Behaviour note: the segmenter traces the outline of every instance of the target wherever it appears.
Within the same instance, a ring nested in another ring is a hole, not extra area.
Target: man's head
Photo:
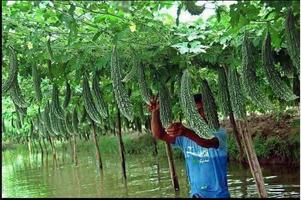
[[[202,95],[200,92],[199,94],[195,94],[194,96],[194,100],[196,104],[197,109],[199,113],[206,122],[207,122],[207,119],[206,119],[203,106]]]

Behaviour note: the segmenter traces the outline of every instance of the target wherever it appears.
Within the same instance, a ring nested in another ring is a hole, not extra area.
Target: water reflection
[[[102,154],[103,162],[103,171],[98,170],[94,152],[86,151],[79,152],[77,166],[72,160],[72,151],[64,150],[65,154],[62,152],[58,152],[55,158],[52,153],[35,153],[29,154],[25,151],[8,150],[2,153],[2,197],[130,197],[188,197],[189,188],[183,160],[175,160],[176,170],[178,175],[180,187],[180,191],[177,193],[173,190],[169,172],[167,159],[161,159],[150,156],[135,156],[127,155],[127,161],[126,165],[127,173],[127,180],[123,179],[120,166],[119,159],[116,160],[116,156]],[[263,173],[266,186],[269,197],[300,197],[300,179],[299,168],[272,165],[270,166],[263,166]],[[243,198],[241,197],[257,197],[256,187],[249,169],[236,163],[229,164],[228,183],[231,197]]]

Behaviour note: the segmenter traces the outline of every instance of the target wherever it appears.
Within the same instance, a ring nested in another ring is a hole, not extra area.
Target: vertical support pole
[[[245,148],[245,153],[246,153],[249,164],[251,171],[252,174],[255,181],[258,193],[260,198],[266,198],[268,197],[264,183],[263,177],[262,173],[261,168],[258,161],[255,150],[252,144],[252,140],[248,130],[247,122],[243,120],[238,120],[238,125],[240,129],[240,131],[242,135],[242,141]]]
[[[101,171],[103,169],[101,157],[100,153],[99,146],[96,134],[96,129],[95,122],[91,120],[92,121],[93,133],[93,137],[96,149],[96,158],[98,161],[99,167]]]
[[[121,121],[120,112],[118,108],[117,109],[117,132],[119,143],[119,149],[121,162],[122,172],[124,179],[128,178],[126,176],[125,156],[124,153],[125,152],[124,147],[123,140],[122,142],[121,127]]]
[[[169,143],[165,142],[166,151],[169,165],[170,176],[171,176],[173,186],[175,190],[175,191],[179,191],[179,184],[177,175],[175,169],[173,157],[173,153],[171,147],[171,145]]]

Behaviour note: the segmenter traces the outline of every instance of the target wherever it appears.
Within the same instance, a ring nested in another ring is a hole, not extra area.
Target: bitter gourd
[[[269,32],[267,32],[263,42],[262,49],[262,59],[264,71],[268,81],[275,95],[280,98],[287,101],[290,101],[295,99],[298,98],[293,92],[286,84],[281,78],[280,73],[276,70],[274,66],[274,62],[272,56],[271,42],[271,38]]]
[[[288,53],[290,57],[293,62],[293,64],[296,68],[298,72],[299,75],[300,71],[300,39],[297,30],[296,31],[294,16],[291,8],[289,8],[285,22],[285,36],[287,44],[287,47]]]
[[[94,72],[92,84],[92,94],[95,104],[96,108],[103,118],[107,118],[108,115],[107,110],[107,105],[106,105],[104,100],[102,96],[102,93],[99,86],[99,74],[96,72]]]
[[[112,51],[111,62],[111,75],[115,97],[118,107],[122,115],[124,115],[129,121],[133,121],[133,105],[131,104],[129,96],[121,80],[121,75],[118,57],[116,46],[114,46]]]
[[[218,130],[220,126],[218,117],[217,108],[213,94],[211,90],[207,81],[208,80],[202,80],[202,96],[204,107],[204,111],[207,121],[208,119],[208,124],[211,129],[213,129]]]
[[[195,104],[193,96],[191,92],[191,82],[190,77],[187,70],[185,70],[182,76],[181,81],[181,91],[180,100],[181,108],[189,126],[197,134],[201,137],[208,139],[210,139],[214,137],[213,132],[214,134],[214,130],[211,129],[201,117],[199,113],[197,111],[196,104]]]
[[[245,90],[246,94],[247,97],[256,105],[260,108],[266,111],[272,109],[272,104],[269,100],[268,97],[264,95],[260,88],[258,84],[258,78],[256,77],[255,62],[254,57],[252,54],[252,49],[253,47],[251,41],[249,41],[248,35],[249,34],[245,33],[243,41],[242,50],[242,65],[243,69],[242,78],[242,84]]]
[[[246,117],[245,97],[243,96],[241,83],[240,82],[238,74],[235,68],[229,68],[228,71],[228,85],[230,97],[231,104],[234,114],[235,115],[237,119],[245,119]]]
[[[10,89],[14,82],[17,76],[18,72],[18,66],[16,54],[14,49],[10,46],[9,47],[9,69],[8,78],[2,85],[2,93],[4,93],[8,91]]]

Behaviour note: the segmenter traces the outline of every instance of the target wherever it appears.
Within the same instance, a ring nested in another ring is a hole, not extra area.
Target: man
[[[206,139],[199,136],[192,130],[186,127],[181,123],[179,122],[171,124],[165,131],[160,121],[159,104],[156,96],[150,101],[149,109],[151,112],[151,128],[153,136],[158,139],[171,143],[173,147],[180,148],[184,154],[186,166],[186,170],[190,186],[190,196],[194,198],[229,198],[230,196],[228,189],[227,178],[227,158],[226,135],[225,130],[221,129],[214,133],[214,137],[211,139]],[[197,93],[194,97],[198,112],[207,123],[204,113],[202,99],[202,95]]]

